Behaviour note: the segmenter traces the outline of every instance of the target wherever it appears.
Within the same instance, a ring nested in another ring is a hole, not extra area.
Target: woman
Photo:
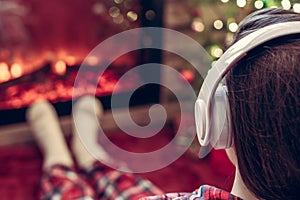
[[[229,156],[236,166],[236,176],[232,191],[232,193],[246,199],[299,199],[298,193],[300,188],[300,142],[299,138],[300,122],[300,33],[276,39],[271,41],[264,45],[257,48],[236,64],[226,77],[234,142],[234,147],[227,150]],[[236,35],[234,42],[238,41],[246,35],[265,26],[282,22],[296,21],[300,21],[300,15],[289,11],[278,9],[266,9],[254,13],[248,16],[242,23]]]

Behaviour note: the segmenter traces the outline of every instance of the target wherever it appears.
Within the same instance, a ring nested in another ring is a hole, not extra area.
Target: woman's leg
[[[27,111],[27,119],[32,130],[34,136],[43,154],[44,163],[43,164],[43,169],[44,173],[41,179],[40,196],[41,199],[72,199],[84,197],[92,200],[94,193],[92,189],[74,170],[74,164],[63,135],[55,109],[53,108],[51,104],[45,101],[41,101],[33,104]]]
[[[27,113],[27,121],[28,121],[35,139],[39,146],[43,154],[44,160],[43,165],[43,169],[46,169],[56,164],[59,164],[70,167],[73,166],[73,162],[72,157],[65,142],[65,141],[58,119],[57,114],[55,110],[50,103],[45,101],[41,101],[34,104],[28,108]]]
[[[71,143],[71,147],[78,165],[81,168],[87,170],[93,166],[93,164],[97,159],[88,151],[87,146],[92,147],[96,147],[99,153],[98,158],[102,160],[108,160],[109,158],[106,152],[102,147],[97,145],[97,136],[99,128],[99,121],[103,115],[103,109],[102,105],[98,100],[91,96],[84,96],[79,99],[73,106],[72,113],[73,118],[72,122],[73,131],[73,135]],[[84,138],[85,144],[82,143]]]
[[[130,173],[125,173],[115,169],[127,167],[119,164],[109,157],[108,153],[99,145],[97,151],[101,153],[96,157],[100,158],[100,161],[93,157],[87,150],[84,145],[89,145],[81,143],[80,137],[84,137],[90,139],[88,142],[97,141],[98,137],[97,137],[99,129],[99,120],[103,112],[101,103],[93,97],[88,96],[79,99],[73,109],[74,125],[74,133],[72,147],[74,154],[79,166],[85,170],[90,181],[94,187],[98,199],[113,200],[118,200],[116,199],[124,200],[128,199],[132,200],[147,196],[162,194],[161,190],[160,190],[149,181]],[[115,167],[113,168],[109,167],[101,163],[101,159],[107,162],[115,162]]]

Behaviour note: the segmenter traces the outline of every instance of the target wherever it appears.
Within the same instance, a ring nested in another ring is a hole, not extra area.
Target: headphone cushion
[[[212,146],[216,149],[223,149],[228,148],[232,146],[232,135],[230,119],[230,112],[227,94],[227,87],[225,86],[219,86],[216,91],[212,102],[211,109],[212,114],[210,115],[212,116],[210,120],[210,133],[208,133],[210,136],[210,141]]]

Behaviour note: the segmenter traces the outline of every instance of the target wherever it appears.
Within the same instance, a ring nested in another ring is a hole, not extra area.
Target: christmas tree
[[[238,29],[238,25],[241,20],[250,13],[260,9],[272,7],[279,7],[288,10],[292,10],[295,12],[300,13],[300,4],[299,0],[193,0],[190,5],[194,8],[193,15],[193,19],[191,27],[195,32],[198,32],[196,38],[207,50],[214,59],[219,58],[232,38],[234,33]]]

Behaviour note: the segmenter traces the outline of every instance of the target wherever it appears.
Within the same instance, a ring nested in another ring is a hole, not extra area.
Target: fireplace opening
[[[157,0],[142,0],[137,2],[129,0],[117,1],[107,1],[95,0],[62,2],[58,0],[47,2],[41,2],[37,0],[21,1],[13,7],[8,5],[8,10],[1,11],[0,18],[10,34],[5,37],[0,32],[0,38],[9,40],[0,40],[0,125],[24,122],[26,109],[38,98],[45,98],[53,104],[60,116],[69,115],[71,112],[74,83],[82,61],[95,46],[109,37],[122,31],[140,27],[163,27],[163,1]],[[143,49],[129,52],[121,56],[111,64],[99,78],[95,95],[100,99],[106,109],[111,109],[111,96],[115,85],[122,75],[136,66],[147,63],[161,63],[161,51],[156,49]],[[160,86],[156,84],[146,84],[134,92],[130,100],[130,106],[158,103],[160,98]],[[89,57],[86,61],[88,70],[83,75],[86,81],[82,84],[82,90],[78,93],[77,97],[91,93],[88,79],[95,79],[95,69],[106,61],[95,57]],[[132,92],[135,83],[144,80],[144,74],[135,74],[127,84],[123,85],[116,95],[120,97]],[[160,71],[156,70],[157,77],[160,78]],[[20,31],[19,36],[15,31]],[[100,57],[105,58],[105,54]]]

